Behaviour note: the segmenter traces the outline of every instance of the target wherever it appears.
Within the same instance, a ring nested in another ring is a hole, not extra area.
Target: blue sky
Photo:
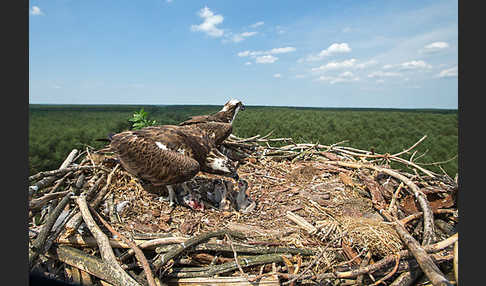
[[[124,0],[114,1],[84,0],[38,0],[29,2],[29,102],[52,104],[210,104],[221,105],[231,98],[238,98],[248,105],[339,107],[428,108],[458,108],[458,1],[441,0],[403,1],[394,0],[378,1],[353,1],[349,0],[329,1],[242,1]]]

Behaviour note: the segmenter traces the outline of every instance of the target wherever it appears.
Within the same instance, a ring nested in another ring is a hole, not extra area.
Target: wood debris
[[[240,162],[239,176],[249,184],[246,193],[254,203],[250,208],[238,211],[233,207],[222,208],[209,205],[200,212],[181,205],[171,209],[167,201],[159,200],[158,195],[146,190],[141,182],[121,168],[110,156],[88,148],[76,157],[78,151],[74,149],[58,170],[42,172],[29,177],[29,270],[65,281],[93,285],[300,285],[314,284],[333,285],[355,283],[364,285],[415,280],[423,273],[433,285],[451,285],[447,278],[457,277],[457,201],[458,188],[457,181],[444,174],[433,173],[405,158],[425,137],[409,148],[397,154],[381,154],[344,146],[342,142],[328,146],[319,144],[294,144],[291,138],[269,138],[269,135],[241,138],[231,135],[223,144],[221,151],[232,159]],[[200,172],[192,184],[219,179],[231,185],[227,178]],[[402,163],[403,170],[391,169],[390,161]]]

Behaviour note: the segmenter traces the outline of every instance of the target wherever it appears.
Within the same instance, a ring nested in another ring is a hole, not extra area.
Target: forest
[[[409,147],[426,134],[428,138],[416,148],[417,152],[414,156],[414,162],[438,173],[446,172],[449,176],[454,177],[458,171],[458,110],[430,109],[384,109],[362,108],[319,108],[256,106],[246,106],[246,110],[239,113],[233,125],[233,134],[239,137],[250,137],[258,134],[263,135],[273,131],[271,138],[290,137],[297,143],[317,143],[329,145],[347,140],[341,145],[367,150],[373,149],[378,153],[397,153]],[[210,105],[169,105],[165,106],[145,105],[44,105],[30,104],[29,109],[29,133],[28,137],[29,175],[42,171],[57,169],[72,149],[84,150],[88,145],[98,150],[106,144],[95,139],[105,138],[111,133],[115,133],[133,128],[129,120],[134,114],[143,108],[150,120],[155,120],[158,125],[176,124],[194,115],[210,114],[220,110],[222,106]]]

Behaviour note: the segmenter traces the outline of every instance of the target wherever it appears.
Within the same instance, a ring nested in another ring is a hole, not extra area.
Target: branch
[[[230,235],[235,237],[244,238],[244,235],[238,232],[227,230],[221,230],[219,231],[204,233],[198,236],[191,238],[184,242],[180,244],[175,246],[168,252],[160,256],[153,262],[153,266],[157,269],[166,264],[170,260],[174,258],[180,254],[185,250],[196,245],[204,242],[208,240],[213,237],[221,237],[226,234],[230,234]]]
[[[375,165],[366,164],[352,163],[339,161],[335,161],[321,160],[323,162],[334,165],[338,165],[346,167],[355,168],[367,168],[375,170],[379,172],[383,172],[404,182],[410,189],[414,195],[418,202],[424,214],[424,224],[423,239],[422,244],[425,245],[435,242],[435,229],[432,209],[431,209],[426,197],[416,184],[406,177],[396,172],[389,169],[373,166]]]
[[[140,285],[123,270],[116,260],[116,258],[112,248],[111,248],[108,237],[106,236],[96,224],[91,215],[89,211],[85,196],[81,194],[76,200],[83,218],[90,231],[96,239],[100,252],[102,258],[104,262],[108,263],[113,269],[114,274],[116,274],[119,280],[119,285]]]
[[[153,274],[146,258],[142,251],[140,249],[136,244],[128,239],[117,231],[100,216],[97,212],[92,209],[91,211],[92,211],[107,229],[115,235],[117,236],[127,244],[129,245],[131,249],[135,252],[135,255],[137,259],[140,263],[141,264],[146,276],[149,286],[156,286],[156,283],[153,277]]]
[[[445,277],[444,275],[427,254],[427,253],[420,245],[408,232],[402,223],[393,217],[386,211],[380,212],[390,221],[395,222],[394,227],[397,232],[402,240],[407,246],[410,250],[420,266],[420,267],[430,280],[434,286],[441,285],[452,285]]]

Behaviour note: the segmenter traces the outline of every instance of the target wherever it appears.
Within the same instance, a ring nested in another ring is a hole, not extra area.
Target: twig
[[[393,217],[386,211],[380,212],[390,221],[395,222],[394,227],[401,239],[407,246],[413,254],[416,259],[422,270],[427,276],[430,280],[434,286],[439,285],[452,285],[445,277],[444,275],[429,256],[427,253],[420,245],[408,232],[402,223]]]
[[[184,278],[203,277],[211,277],[215,275],[225,273],[234,270],[239,269],[234,261],[233,262],[229,262],[218,265],[196,268],[185,269],[190,271],[183,271],[184,269],[172,269],[173,271],[165,276],[170,277]],[[265,264],[276,262],[282,262],[283,260],[281,256],[285,254],[266,254],[245,258],[238,258],[239,263],[243,267]]]
[[[235,262],[242,276],[246,278],[248,281],[248,276],[243,270],[239,262],[238,261],[237,253],[235,249],[234,248],[231,238],[227,235],[229,234],[225,234],[226,237],[229,242],[233,252]]]
[[[427,135],[424,135],[423,137],[410,147],[409,148],[398,153],[391,155],[395,157],[396,157],[408,152],[413,149],[419,144],[427,138]]]
[[[102,259],[112,267],[114,271],[117,275],[122,285],[140,285],[123,270],[116,260],[115,255],[107,237],[96,224],[91,215],[89,211],[85,196],[81,194],[76,200],[83,218],[90,231],[93,235],[97,241],[100,252]]]
[[[70,192],[71,191],[64,191],[60,192],[52,193],[45,194],[45,195],[41,197],[36,199],[31,199],[33,200],[29,201],[29,209],[32,210],[36,210],[40,209],[48,202],[54,199],[60,198],[60,197],[64,196]]]
[[[324,255],[326,251],[329,246],[334,244],[337,241],[343,237],[347,234],[347,231],[343,231],[339,236],[335,238],[324,247],[321,251],[317,258],[313,260],[313,262],[309,265],[297,276],[281,284],[284,285],[288,285],[304,276],[305,273],[309,270],[316,264],[317,264]]]
[[[67,157],[63,162],[59,168],[59,169],[63,169],[68,167],[74,160],[75,157],[78,152],[78,150],[77,149],[73,149]]]
[[[71,192],[64,197],[54,210],[49,216],[46,222],[43,226],[36,239],[32,244],[32,248],[29,251],[29,268],[32,268],[33,264],[35,260],[43,249],[45,242],[52,227],[64,208],[68,204],[70,197],[74,194]]]
[[[127,244],[128,244],[135,253],[135,255],[137,259],[140,263],[141,264],[146,276],[148,284],[151,286],[157,286],[154,279],[153,275],[147,260],[144,254],[136,244],[128,239],[117,231],[98,214],[95,210],[91,209],[91,210],[106,228],[111,232],[118,237]]]
[[[95,256],[87,254],[81,250],[65,245],[53,247],[52,254],[47,255],[62,262],[80,269],[88,273],[108,282],[113,285],[136,285],[141,286],[138,282],[129,282],[125,284],[125,281],[121,280],[118,273],[118,270],[114,268],[111,264]]]
[[[391,212],[393,208],[399,193],[401,189],[404,186],[403,183],[402,181],[393,195],[390,203],[388,209],[389,212]]]
[[[234,231],[226,230],[219,230],[221,231],[210,232],[201,234],[175,246],[168,252],[160,256],[153,262],[153,266],[158,270],[161,266],[165,265],[168,261],[174,258],[180,254],[185,250],[198,244],[204,242],[213,237],[220,237],[226,234],[229,234],[236,237],[245,238],[243,234]]]
[[[92,169],[96,168],[105,169],[104,167],[96,166],[76,166],[78,167],[73,167],[60,169],[48,171],[40,172],[34,175],[28,177],[29,181],[36,181],[49,176],[56,176],[65,174],[71,171],[75,171],[88,169]]]
[[[386,275],[371,285],[378,285],[382,283],[384,283],[384,281],[388,279],[395,274],[398,268],[400,260],[400,254],[398,253],[397,252],[395,265],[391,272]]]
[[[422,244],[425,245],[435,242],[435,229],[433,215],[432,211],[425,195],[412,181],[403,175],[389,169],[383,168],[368,164],[350,163],[348,162],[336,161],[320,160],[328,164],[338,165],[346,167],[357,168],[367,168],[376,170],[376,171],[385,173],[400,180],[406,184],[410,189],[414,195],[418,202],[424,214],[424,224],[423,239]]]

